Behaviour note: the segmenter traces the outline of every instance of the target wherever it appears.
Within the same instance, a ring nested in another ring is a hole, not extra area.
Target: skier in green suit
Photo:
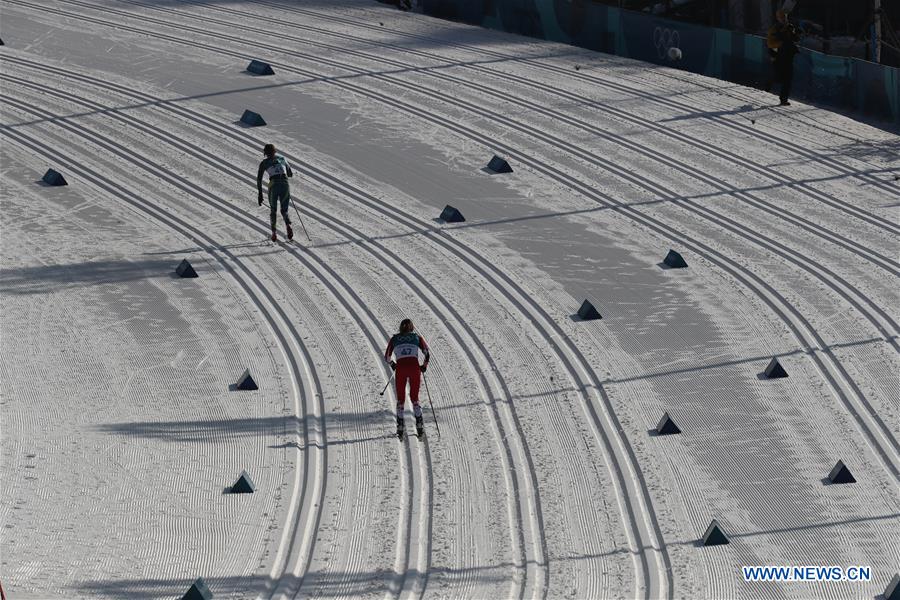
[[[291,198],[288,178],[293,176],[290,166],[283,156],[276,154],[276,150],[273,144],[265,144],[263,151],[266,158],[260,162],[257,176],[258,202],[261,207],[263,203],[262,181],[264,172],[269,177],[268,198],[270,209],[270,218],[272,233],[271,237],[272,241],[277,241],[276,225],[278,208],[280,202],[280,209],[286,228],[288,239],[293,239],[293,233],[288,212]]]

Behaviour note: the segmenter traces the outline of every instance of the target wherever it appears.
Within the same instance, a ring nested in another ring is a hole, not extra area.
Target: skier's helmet
[[[401,321],[399,328],[400,333],[409,333],[413,331],[414,327],[413,323],[410,319],[406,318]]]
[[[265,145],[263,151],[265,156],[274,156],[276,151],[274,145],[270,143]]]

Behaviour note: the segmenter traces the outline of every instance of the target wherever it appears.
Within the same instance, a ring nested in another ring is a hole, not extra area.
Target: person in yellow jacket
[[[780,106],[790,106],[789,98],[793,76],[793,63],[794,57],[799,51],[797,44],[800,38],[798,30],[790,23],[784,10],[777,10],[776,15],[776,23],[768,30],[767,41],[769,52],[773,59],[775,79],[780,85]]]

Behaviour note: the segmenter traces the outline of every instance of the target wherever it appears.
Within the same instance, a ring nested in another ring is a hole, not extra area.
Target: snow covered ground
[[[900,568],[900,364],[898,360],[900,137],[800,102],[783,111],[766,93],[670,69],[428,18],[368,1],[3,0],[0,49],[2,388],[0,579],[9,598],[177,598],[202,576],[216,598],[874,598]],[[432,348],[425,441],[393,436],[393,395],[377,395],[390,373],[379,356],[403,316],[412,317]],[[268,242],[268,210],[256,206],[254,175],[265,143],[273,141],[295,167],[292,189],[312,241],[298,229],[297,244]],[[870,565],[869,582],[744,582],[743,565]],[[714,518],[731,538],[729,546],[701,547],[697,541]],[[840,458],[858,483],[828,486],[826,476]],[[255,494],[224,494],[243,469],[258,487]],[[493,176],[482,169],[494,153],[510,160],[514,173]],[[252,57],[271,62],[275,76],[255,77],[244,70]],[[683,431],[675,436],[652,435],[665,410]],[[461,209],[467,222],[449,225],[435,219],[447,203]],[[269,125],[250,129],[236,122],[245,108],[261,113]],[[660,263],[671,247],[686,257],[688,269],[663,269]],[[261,387],[257,392],[229,389],[247,367]],[[759,377],[773,355],[786,367],[788,379]],[[38,182],[49,167],[62,172],[70,185],[52,188]],[[604,319],[584,322],[572,316],[589,298]],[[183,257],[196,266],[197,280],[173,276]]]

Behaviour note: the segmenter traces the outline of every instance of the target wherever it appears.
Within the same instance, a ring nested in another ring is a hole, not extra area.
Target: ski
[[[422,439],[425,435],[424,424],[424,420],[421,415],[416,417],[416,434],[417,438]]]

